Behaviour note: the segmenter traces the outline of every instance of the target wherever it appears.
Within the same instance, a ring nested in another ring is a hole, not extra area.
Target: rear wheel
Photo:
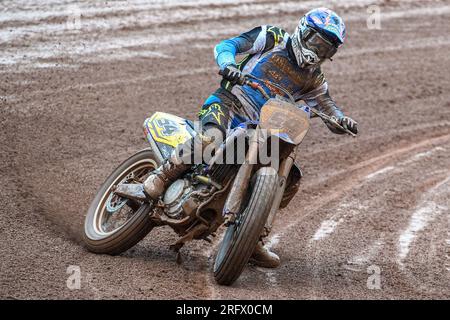
[[[117,167],[101,186],[89,209],[85,220],[84,239],[87,248],[91,251],[97,253],[101,253],[114,255],[119,254],[129,249],[141,240],[151,231],[154,226],[150,218],[149,214],[152,208],[150,203],[142,202],[131,200],[117,196],[113,191],[115,186],[120,183],[143,182],[150,172],[154,170],[159,164],[157,158],[151,149],[145,149],[133,155]]]
[[[249,191],[251,194],[247,207],[236,217],[234,224],[230,225],[226,231],[215,260],[214,269],[214,277],[218,284],[225,285],[231,285],[241,274],[244,268],[248,262],[254,250],[269,214],[277,186],[278,175],[275,169],[270,167],[265,167],[258,170],[255,174]]]

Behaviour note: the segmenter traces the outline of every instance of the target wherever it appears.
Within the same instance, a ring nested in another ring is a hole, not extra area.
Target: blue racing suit
[[[320,65],[307,68],[300,68],[297,64],[291,45],[291,40],[289,34],[276,26],[263,25],[255,28],[236,37],[222,41],[215,47],[214,51],[216,62],[222,70],[229,65],[234,64],[244,73],[248,73],[260,79],[264,79],[278,84],[288,90],[297,101],[302,100],[310,106],[328,115],[339,118],[343,116],[342,112],[331,98],[328,91],[328,85],[321,70]],[[199,116],[203,125],[214,125],[218,127],[224,132],[244,121],[251,120],[258,120],[260,111],[266,100],[262,93],[245,85],[232,85],[229,81],[223,80],[219,89],[207,98],[202,107]],[[282,95],[280,91],[271,90],[266,84],[260,83],[269,96]],[[327,124],[330,130],[336,133],[343,133],[339,129]],[[244,55],[243,59],[237,63],[235,58],[237,54]]]

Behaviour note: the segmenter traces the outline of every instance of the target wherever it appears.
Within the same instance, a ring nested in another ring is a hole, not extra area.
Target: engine
[[[193,213],[198,207],[202,202],[199,196],[206,196],[208,195],[206,186],[202,184],[193,185],[188,179],[178,179],[169,186],[164,194],[163,201],[166,206],[165,212],[168,217],[175,219],[180,219],[184,217]]]
[[[165,209],[164,211],[167,216],[173,219],[181,219],[187,216],[194,214],[198,207],[211,196],[211,189],[214,183],[207,183],[208,185],[204,184],[204,180],[196,179],[191,180],[185,177],[175,181],[167,188],[163,198]],[[211,180],[226,183],[235,175],[239,167],[235,165],[214,165],[210,171]],[[201,176],[196,175],[196,178]]]

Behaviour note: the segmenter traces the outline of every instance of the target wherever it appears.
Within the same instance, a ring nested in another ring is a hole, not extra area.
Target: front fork
[[[267,220],[265,225],[263,237],[268,236],[272,228],[277,213],[281,202],[283,197],[284,192],[286,188],[286,183],[287,179],[295,160],[295,149],[287,158],[283,160],[280,166],[278,173],[278,185],[270,212]]]
[[[257,130],[250,136],[249,147],[244,163],[240,167],[238,172],[234,180],[233,184],[226,201],[224,206],[223,213],[226,216],[233,218],[238,214],[242,205],[242,202],[247,192],[249,183],[253,169],[255,163],[256,163],[258,152],[258,148],[259,144]]]
[[[224,206],[223,214],[231,219],[233,219],[240,210],[247,191],[254,165],[257,159],[259,142],[258,134],[253,134],[250,139],[249,146],[249,150],[246,156],[245,162],[241,166],[236,176]],[[278,172],[278,186],[262,236],[267,236],[270,232],[285,191],[287,178],[295,161],[295,154],[296,148],[281,162]]]

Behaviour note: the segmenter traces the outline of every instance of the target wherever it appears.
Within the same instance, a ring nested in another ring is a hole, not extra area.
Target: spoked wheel
[[[121,183],[142,183],[148,176],[159,164],[157,158],[150,149],[146,149],[135,154],[126,160],[113,171],[100,188],[89,209],[85,220],[84,239],[87,248],[92,252],[109,254],[114,255],[119,254],[129,249],[141,240],[151,231],[154,226],[149,215],[152,208],[152,204],[145,202],[141,202],[120,197],[114,193],[114,187]]]

